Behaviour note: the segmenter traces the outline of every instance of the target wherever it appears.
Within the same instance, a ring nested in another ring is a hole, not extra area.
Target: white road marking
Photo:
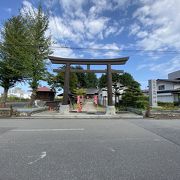
[[[109,147],[110,151],[115,152],[115,149],[111,148],[110,149]]]
[[[40,156],[40,157],[33,161],[28,163],[29,165],[33,164],[38,161],[46,157],[47,153],[46,155],[46,152],[42,152]]]
[[[10,131],[17,132],[37,132],[52,131],[84,131],[84,129],[82,128],[78,129],[15,129]]]

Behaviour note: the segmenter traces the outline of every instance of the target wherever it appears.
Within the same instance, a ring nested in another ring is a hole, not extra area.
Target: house
[[[86,91],[86,97],[91,98],[95,97],[94,96],[94,95],[98,95],[98,89],[96,88],[88,88]]]
[[[168,74],[168,79],[158,79],[156,80],[157,94],[157,101],[160,102],[175,103],[180,105],[180,70]],[[141,92],[143,92],[143,94],[147,94],[149,92],[146,90],[145,90]]]
[[[37,90],[36,98],[37,100],[50,101],[54,101],[55,95],[56,92],[53,90],[49,88],[44,86],[45,87],[39,87]]]
[[[120,103],[118,102],[122,100],[122,94],[123,94],[125,89],[128,89],[121,84],[119,83],[116,84],[115,83],[112,87],[113,97],[112,96],[113,102],[113,104]],[[98,100],[99,104],[103,106],[107,106],[108,97],[107,92],[107,88],[101,88],[98,92]]]
[[[156,80],[157,86],[157,98],[158,102],[165,102],[176,103],[180,104],[180,80],[164,79],[158,79]]]

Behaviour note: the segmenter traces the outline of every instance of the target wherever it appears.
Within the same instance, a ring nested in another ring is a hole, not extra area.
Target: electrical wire
[[[79,50],[88,51],[86,50],[95,51],[107,51],[124,52],[131,52],[148,53],[165,53],[176,54],[180,54],[180,50],[159,50],[143,49],[125,49],[109,48],[100,48],[84,47],[79,47],[63,46],[50,46],[50,48],[57,49],[68,49]],[[6,43],[6,45],[15,46],[27,46],[31,47],[42,48],[43,46],[44,45],[39,45],[23,44],[14,44]],[[2,41],[0,44],[3,44]]]

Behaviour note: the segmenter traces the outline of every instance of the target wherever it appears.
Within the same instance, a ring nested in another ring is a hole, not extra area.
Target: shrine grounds
[[[23,180],[28,179],[35,180],[39,179],[48,180],[55,180],[60,179],[65,180],[82,180],[104,180],[108,179],[117,180],[122,179],[129,180],[133,179],[142,180],[161,180],[175,180],[180,179],[180,120],[130,119],[58,119],[25,119],[0,119],[0,180],[10,179],[15,180]]]

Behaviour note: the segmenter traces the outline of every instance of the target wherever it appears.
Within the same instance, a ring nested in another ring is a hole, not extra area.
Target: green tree
[[[78,79],[77,87],[78,86],[80,88],[86,88],[87,82],[86,81],[87,77],[86,79],[86,75],[87,74],[78,72],[76,73],[75,73]],[[74,69],[76,69],[79,70],[77,69],[83,70],[83,67],[79,65],[78,66],[72,67],[70,68]]]
[[[63,72],[61,72],[55,75],[53,74],[49,74],[47,77],[46,81],[47,81],[49,86],[54,89],[58,89],[59,88],[63,89],[64,85],[64,77],[65,73]],[[69,84],[70,86],[70,91],[73,92],[74,92],[74,91],[77,87],[78,79],[76,73],[70,73],[70,80]],[[64,68],[63,66],[62,68]]]
[[[28,34],[27,30],[25,26],[25,22],[22,17],[23,16],[17,15],[19,16],[14,16],[7,21],[5,23],[2,32],[1,30],[2,41],[3,41],[0,45],[0,86],[4,87],[3,99],[2,97],[2,102],[5,106],[5,104],[7,100],[7,96],[9,88],[13,87],[17,82],[21,82],[25,77],[26,79],[27,66],[26,66],[28,61],[29,56],[28,47],[23,45],[27,43]]]
[[[94,73],[86,73],[86,77],[85,75],[86,79],[86,87],[89,88],[96,88],[98,84],[98,80],[96,74]]]
[[[141,91],[140,86],[140,84],[136,81],[134,79],[129,73],[124,73],[121,78],[119,82],[124,85],[127,89],[126,88],[125,92],[122,97],[122,104],[127,107],[132,107],[145,109],[147,105],[147,102]]]
[[[106,74],[102,74],[98,81],[98,87],[101,88],[107,87],[107,75]]]
[[[62,74],[60,73],[59,73],[55,75],[48,72],[46,78],[46,80],[48,84],[52,89],[56,91],[57,90],[61,90],[63,87],[64,80],[62,79],[64,79]]]
[[[76,95],[85,95],[86,94],[86,90],[82,88],[78,89],[75,89],[74,92]]]
[[[39,81],[44,79],[46,75],[47,72],[46,67],[46,62],[45,60],[51,52],[50,48],[51,42],[51,40],[50,35],[48,38],[46,33],[48,29],[49,19],[48,21],[48,16],[43,12],[42,7],[40,4],[37,11],[34,10],[33,12],[27,9],[24,13],[24,18],[26,22],[26,26],[29,31],[28,32],[28,44],[32,45],[30,47],[29,45],[30,55],[30,60],[28,66],[29,67],[28,74],[29,80],[30,78],[29,84],[32,89],[32,92],[30,104],[31,105],[33,104],[36,97],[36,92],[39,85]]]
[[[112,74],[112,79],[113,83],[119,83],[123,85],[126,89],[122,97],[122,104],[127,107],[128,106],[139,108],[145,108],[147,104],[147,102],[145,99],[145,98],[142,93],[140,88],[140,84],[136,81],[134,79],[132,75],[128,73],[125,73],[122,75],[115,73]],[[103,73],[99,80],[99,86],[100,88],[107,87],[107,75]]]
[[[98,81],[98,85],[100,88],[107,87],[107,75],[106,74],[102,74]],[[112,81],[113,83],[120,82],[122,78],[122,76],[123,76],[125,75],[121,75],[117,73],[112,73]]]

